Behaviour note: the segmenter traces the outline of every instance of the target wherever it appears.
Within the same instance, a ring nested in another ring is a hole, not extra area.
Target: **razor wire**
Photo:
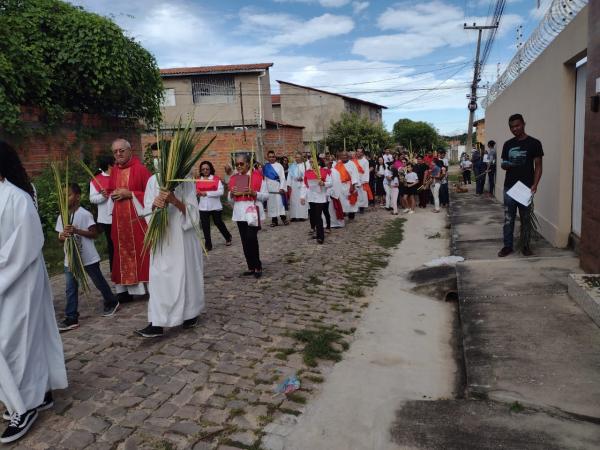
[[[525,43],[521,46],[513,57],[505,70],[495,83],[490,88],[487,95],[482,102],[483,109],[488,107],[520,74],[523,71],[541,54],[554,39],[574,18],[587,4],[589,0],[554,0],[548,9],[540,23]]]

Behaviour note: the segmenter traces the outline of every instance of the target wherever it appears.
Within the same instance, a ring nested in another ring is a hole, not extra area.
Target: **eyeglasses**
[[[244,166],[247,164],[244,162],[236,162],[235,165],[237,167]]]
[[[113,150],[113,154],[121,153],[125,153],[128,150],[130,149],[126,148],[119,148],[121,149],[117,149]]]

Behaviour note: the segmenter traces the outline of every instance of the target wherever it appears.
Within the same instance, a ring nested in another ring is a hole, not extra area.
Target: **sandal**
[[[287,225],[286,226],[290,224],[289,220],[285,220],[284,222],[283,220],[283,225]]]

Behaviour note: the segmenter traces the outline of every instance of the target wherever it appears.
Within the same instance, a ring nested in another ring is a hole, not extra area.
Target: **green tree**
[[[393,132],[394,141],[406,148],[411,148],[416,151],[423,149],[430,149],[445,146],[445,142],[439,135],[436,129],[430,123],[419,121],[415,121],[405,118],[399,120],[394,124],[392,134]]]
[[[0,128],[13,133],[21,131],[20,112],[21,105],[41,107],[50,125],[58,122],[64,112],[90,113],[143,119],[149,123],[153,123],[160,119],[160,103],[163,88],[156,62],[153,56],[138,43],[125,35],[117,25],[107,18],[88,12],[59,0],[0,0]]]
[[[354,149],[361,147],[368,151],[381,151],[392,143],[391,137],[388,131],[384,127],[382,123],[377,123],[370,121],[367,117],[354,113],[343,113],[339,121],[331,121],[326,140],[330,150],[335,152],[344,148],[344,141],[348,150]]]

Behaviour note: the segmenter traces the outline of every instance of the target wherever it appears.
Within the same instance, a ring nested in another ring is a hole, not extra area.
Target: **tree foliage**
[[[384,128],[383,124],[370,121],[367,117],[354,113],[343,113],[339,121],[332,121],[325,141],[332,151],[337,151],[344,148],[344,139],[348,150],[361,147],[368,151],[381,151],[391,144],[391,138],[389,132]]]
[[[21,131],[20,114],[20,105],[40,106],[51,125],[59,120],[64,112],[91,113],[144,119],[151,123],[159,120],[162,84],[156,62],[153,56],[138,43],[126,36],[118,26],[107,18],[88,12],[59,0],[0,0],[0,127],[12,133]]]
[[[436,148],[440,146],[444,147],[445,143],[436,130],[432,125],[426,122],[419,121],[415,121],[405,118],[397,121],[393,127],[393,132],[394,141],[406,148],[411,148],[416,151],[424,149],[429,149]]]

